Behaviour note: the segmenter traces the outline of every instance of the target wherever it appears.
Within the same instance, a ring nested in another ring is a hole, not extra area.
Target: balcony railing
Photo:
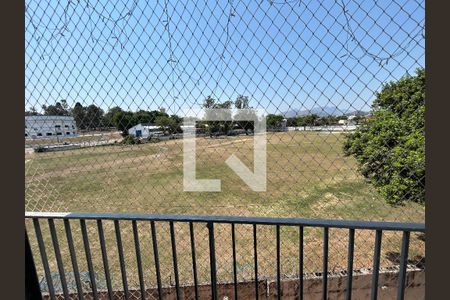
[[[202,299],[198,277],[196,239],[199,235],[194,230],[194,224],[207,224],[207,237],[209,256],[208,264],[210,293],[207,298],[219,300],[216,258],[216,247],[231,247],[232,257],[233,283],[232,298],[240,299],[236,250],[236,227],[246,225],[253,228],[253,253],[246,253],[253,258],[254,279],[251,283],[254,287],[254,298],[259,299],[260,290],[257,229],[261,226],[269,226],[275,229],[276,285],[275,298],[282,299],[281,259],[282,255],[280,229],[284,227],[297,227],[299,231],[298,268],[300,275],[298,279],[298,295],[301,300],[304,296],[304,238],[304,229],[313,227],[318,228],[323,232],[322,284],[321,292],[324,300],[328,297],[329,251],[330,229],[341,229],[348,230],[347,276],[345,289],[346,299],[351,299],[352,293],[355,232],[359,230],[369,230],[375,232],[371,286],[371,299],[378,299],[378,284],[380,269],[381,241],[384,231],[402,232],[397,290],[397,299],[404,299],[407,265],[411,232],[425,232],[425,224],[409,223],[381,222],[286,218],[168,215],[136,214],[59,213],[43,213],[27,212],[24,217],[31,220],[34,230],[26,233],[27,291],[31,297],[57,299],[55,298],[71,299],[75,298],[82,299],[131,299],[132,292],[128,284],[128,275],[124,258],[125,256],[120,227],[123,221],[131,222],[130,233],[133,237],[139,283],[139,290],[134,294],[143,299],[150,293],[144,281],[144,273],[150,272],[143,266],[138,224],[146,223],[149,227],[154,265],[151,271],[156,280],[156,285],[152,291],[154,298],[165,299],[167,295],[161,278],[160,253],[170,253],[173,268],[174,280],[173,292],[176,299],[182,299],[182,282],[180,282],[177,246],[174,224],[183,223],[189,226],[187,237],[190,242],[190,266],[193,282],[193,298]],[[113,289],[112,280],[114,275],[110,272],[107,247],[105,241],[104,222],[114,223],[112,237],[116,243],[120,268],[121,290]],[[99,287],[94,269],[89,236],[87,222],[96,222],[96,232],[100,246],[102,267],[106,284],[104,288]],[[45,225],[49,232],[58,271],[57,275],[61,288],[56,289],[54,285],[55,278],[50,271],[47,249],[42,229]],[[215,225],[230,226],[231,233],[231,245],[217,245],[220,241],[215,238]],[[159,243],[156,224],[168,223],[170,239],[169,249],[163,248]],[[75,254],[81,249],[75,249],[71,226],[75,223],[80,226],[84,251],[83,258]],[[34,258],[39,257],[41,261],[47,289],[44,291],[36,273],[32,250],[40,252],[34,254]],[[73,293],[69,290],[66,268],[62,263],[66,259],[70,261],[77,292]],[[79,259],[86,260],[90,285],[88,290],[82,286],[82,275],[79,269]],[[60,248],[61,239],[58,241],[58,232],[65,232],[68,253],[63,254]],[[30,247],[29,237],[33,233],[38,247]],[[56,220],[65,226],[56,227]]]

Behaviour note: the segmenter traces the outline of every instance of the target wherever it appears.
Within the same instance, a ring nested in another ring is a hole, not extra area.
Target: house
[[[164,133],[161,129],[161,127],[151,123],[145,124],[140,123],[128,129],[128,134],[138,138],[143,138],[156,137],[164,135]],[[198,129],[193,125],[181,125],[180,128],[183,131],[187,131],[192,134],[195,130],[198,134]]]
[[[163,135],[163,130],[162,132],[161,127],[150,123],[142,124],[144,123],[140,123],[128,129],[128,134],[138,138],[147,138],[153,136],[158,136]]]
[[[71,116],[45,116],[40,115],[38,116],[25,116],[25,138],[28,139],[49,138],[60,137],[77,136],[77,129],[75,119]]]

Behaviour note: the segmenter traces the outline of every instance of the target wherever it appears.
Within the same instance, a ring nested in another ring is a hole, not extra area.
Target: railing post
[[[349,229],[348,251],[348,257],[347,278],[346,299],[347,300],[351,300],[352,292],[353,269],[354,250],[355,230],[356,229]]]
[[[233,273],[234,293],[234,299],[237,300],[238,298],[238,288],[237,269],[237,265],[236,246],[235,227],[235,223],[233,223],[231,224],[232,238],[232,247],[233,267]]]
[[[198,281],[197,274],[196,255],[195,238],[194,227],[193,222],[189,222],[190,234],[191,250],[192,258],[193,274],[194,284],[195,300],[199,300]]]
[[[282,297],[281,296],[282,291],[281,284],[281,264],[280,245],[280,225],[276,225],[276,259],[277,279],[277,299],[280,300],[281,300]]]
[[[372,276],[372,282],[371,299],[374,300],[378,299],[378,281],[380,265],[381,246],[382,238],[382,231],[377,229],[376,234],[374,252]]]
[[[175,283],[176,299],[179,300],[181,299],[179,277],[177,253],[175,235],[174,224],[173,222],[169,222],[170,230],[171,241],[172,253],[173,266],[174,270]]]
[[[41,292],[38,278],[31,249],[26,231],[25,232],[25,299],[42,299],[42,295]]]
[[[254,268],[255,288],[255,300],[258,300],[259,298],[259,294],[258,275],[258,265],[257,246],[257,229],[256,224],[253,224],[253,236],[254,256]]]
[[[210,260],[211,282],[211,290],[212,298],[213,300],[217,300],[217,281],[216,266],[215,247],[214,226],[214,222],[208,222],[207,225],[209,233],[209,240]]]
[[[327,300],[328,298],[328,270],[329,240],[329,229],[328,227],[324,227],[323,248],[323,276],[322,280],[323,300]]]
[[[299,230],[299,299],[302,300],[304,299],[304,282],[303,278],[304,266],[304,227],[300,225]]]
[[[410,236],[410,232],[404,230],[403,234],[401,250],[400,266],[398,287],[397,300],[402,300],[404,299],[405,289],[406,277],[407,265],[409,246]]]

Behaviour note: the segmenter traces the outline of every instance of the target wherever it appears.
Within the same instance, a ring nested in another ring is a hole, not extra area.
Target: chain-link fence
[[[26,211],[188,214],[349,219],[412,222],[424,222],[423,127],[421,99],[423,88],[414,86],[424,75],[424,0],[385,1],[318,0],[270,1],[118,1],[26,1],[25,140]],[[226,164],[227,159],[234,153],[251,171],[255,166],[254,141],[257,136],[253,122],[232,120],[242,108],[262,111],[266,125],[266,191],[255,191]],[[195,178],[221,180],[220,192],[185,191],[183,137],[188,128],[195,133]],[[372,263],[374,233],[356,232],[355,268],[368,268]],[[330,259],[336,272],[346,268],[347,235],[337,230],[331,237]],[[305,263],[312,273],[318,265],[321,248],[319,234],[313,229],[305,232]],[[401,235],[391,233],[383,239],[382,267],[397,265]],[[422,267],[424,263],[424,236],[411,236],[411,264]],[[230,110],[231,121],[207,121],[205,108]],[[236,233],[241,252],[252,238],[252,229],[241,227]],[[131,230],[122,234],[126,258],[135,259]],[[283,263],[283,275],[296,275],[295,255]],[[283,231],[283,249],[296,251],[298,242]],[[252,265],[244,263],[238,267],[238,278],[251,279]],[[274,275],[270,263],[260,267],[261,277]],[[263,241],[259,252],[260,259],[272,255]],[[220,254],[225,263],[231,256],[227,247]],[[199,270],[207,262],[203,252],[198,258]],[[113,236],[113,224],[105,225],[105,232]],[[230,232],[219,234],[228,246]],[[81,234],[74,234],[75,243],[82,244]],[[160,230],[162,243],[171,241]],[[187,234],[187,230],[176,227],[177,234]],[[129,286],[137,285],[137,278],[132,277]],[[259,237],[272,234],[261,229]],[[100,256],[93,263],[102,264]],[[402,117],[390,119],[396,113]]]

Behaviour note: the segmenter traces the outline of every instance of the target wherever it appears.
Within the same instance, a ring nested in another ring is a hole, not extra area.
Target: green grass
[[[121,145],[86,148],[67,151],[26,154],[26,210],[47,211],[118,212],[137,213],[160,213],[322,218],[424,222],[425,209],[415,204],[396,206],[388,205],[375,190],[358,172],[355,159],[344,156],[342,150],[343,135],[308,132],[290,132],[286,133],[269,133],[267,137],[267,192],[253,192],[223,161],[233,152],[251,168],[253,159],[252,137],[239,137],[220,139],[197,138],[197,178],[222,179],[222,192],[183,192],[183,161],[181,140],[130,146]],[[262,227],[258,232],[262,276],[274,276],[274,229]],[[218,271],[220,280],[230,280],[231,269],[230,232],[228,227],[220,226],[217,230]],[[243,278],[252,278],[252,228],[243,226],[238,233],[238,254],[240,274]],[[311,271],[320,270],[321,230],[306,228],[305,233],[305,269]],[[295,261],[298,248],[298,232],[296,228],[282,228],[284,274],[295,274]],[[190,261],[190,249],[187,226],[178,223],[177,232],[181,279],[187,282],[191,280]],[[331,230],[330,266],[338,269],[346,267],[347,231]],[[356,237],[355,267],[370,267],[374,235],[361,230]],[[164,281],[169,283],[172,270],[167,226],[160,224],[159,232],[160,246],[167,249],[161,259]],[[198,260],[205,268],[198,271],[202,280],[208,280],[208,257],[207,232],[199,224],[197,246],[206,250],[198,254]],[[105,222],[105,234],[110,245],[111,269],[120,283],[114,233],[112,224]],[[386,234],[382,254],[399,249],[401,235]],[[134,256],[133,242],[130,227],[123,227],[123,238],[127,255],[132,261]],[[101,269],[101,260],[95,224],[91,225],[95,264]],[[414,255],[424,255],[424,243],[413,237],[411,245]],[[141,232],[145,250],[151,248],[148,226],[142,224]],[[145,265],[152,270],[152,255],[150,250],[143,252]],[[83,256],[80,234],[75,232],[80,250],[79,256]],[[131,267],[130,275],[136,283],[136,267]],[[383,257],[382,264],[386,266],[393,264]],[[153,283],[155,278],[149,275],[148,282]],[[61,230],[58,236],[65,236]]]

